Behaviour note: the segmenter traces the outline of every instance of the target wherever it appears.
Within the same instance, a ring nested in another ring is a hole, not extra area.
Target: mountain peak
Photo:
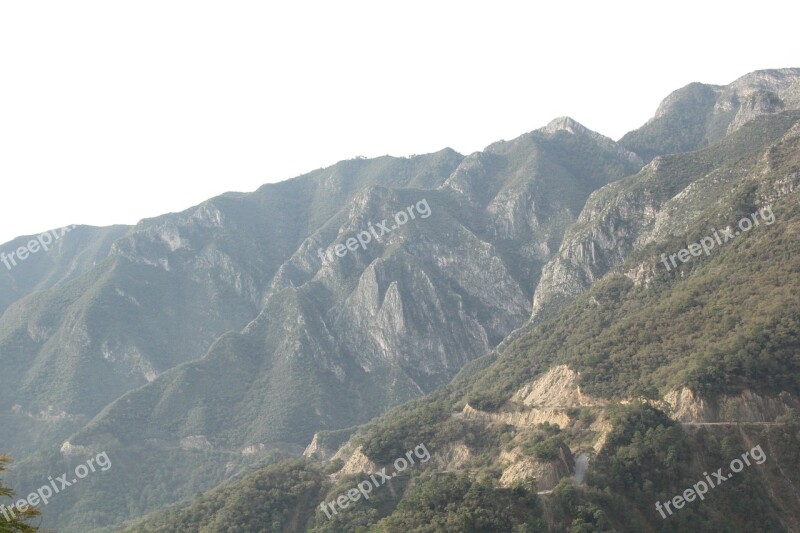
[[[547,133],[555,133],[559,131],[566,131],[572,134],[585,133],[589,132],[589,130],[577,121],[567,116],[564,116],[554,119],[541,130]]]
[[[659,155],[693,151],[703,148],[718,141],[742,127],[746,123],[761,115],[800,109],[800,69],[795,68],[759,70],[745,75],[727,85],[713,85],[695,82],[670,93],[660,104],[655,115],[640,128],[628,133],[618,142],[648,161]]]

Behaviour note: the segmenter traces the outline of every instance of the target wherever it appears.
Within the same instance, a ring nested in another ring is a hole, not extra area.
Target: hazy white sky
[[[693,81],[724,84],[754,69],[800,66],[796,3],[759,2],[745,11],[728,2],[664,2],[659,6],[640,2],[548,2],[548,6],[527,2],[317,2],[175,1],[40,1],[0,2],[0,241],[69,224],[135,223],[139,219],[186,208],[227,190],[247,191],[355,156],[406,155],[435,151],[447,146],[468,154],[500,139],[510,139],[565,114],[614,139],[651,117],[661,99],[671,91]]]

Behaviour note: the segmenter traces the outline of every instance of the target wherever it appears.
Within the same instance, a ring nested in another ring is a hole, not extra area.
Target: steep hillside
[[[362,427],[334,454],[308,452],[324,464],[303,463],[257,474],[263,483],[247,502],[274,493],[275,487],[307,471],[318,477],[302,490],[320,500],[300,502],[289,497],[300,492],[284,486],[282,499],[243,513],[243,484],[234,484],[197,501],[191,508],[137,523],[129,531],[207,531],[206,524],[234,524],[241,530],[257,530],[268,515],[276,531],[466,531],[487,528],[504,531],[780,531],[800,528],[800,418],[800,195],[800,117],[791,113],[763,117],[707,151],[657,160],[647,171],[601,190],[604,205],[623,205],[631,190],[637,190],[659,209],[614,209],[614,223],[586,212],[567,233],[574,236],[593,223],[594,233],[645,226],[648,239],[634,238],[583,293],[545,313],[492,354],[470,364],[446,387],[394,410]],[[334,515],[319,504],[335,501],[385,466],[390,480],[374,489],[374,498],[346,497]],[[682,254],[676,267],[666,267],[662,259],[685,249],[697,250],[717,230],[726,234],[708,252]],[[659,511],[656,505],[699,485],[705,484],[704,497]],[[423,444],[431,457],[392,476],[399,460]],[[715,188],[707,183],[715,175],[720,181]],[[740,154],[732,173],[732,153]],[[658,222],[642,222],[642,212]],[[712,472],[722,472],[715,487]],[[660,206],[672,198],[669,210]]]
[[[331,217],[366,184],[441,185],[463,158],[450,149],[426,156],[347,161],[283,183],[267,185],[252,194],[228,193],[181,213],[144,220],[135,227],[100,230],[79,227],[68,233],[54,250],[32,255],[8,274],[18,276],[41,263],[52,264],[34,293],[32,289],[0,315],[0,361],[13,371],[0,373],[0,404],[4,406],[0,435],[7,451],[21,459],[42,445],[52,448],[119,396],[154,379],[157,375],[184,362],[199,359],[222,333],[242,328],[257,316],[272,277],[321,221]]]
[[[784,136],[789,143],[797,134],[795,125],[800,116],[800,112],[794,111],[757,118],[713,146],[693,153],[659,157],[646,166],[639,174],[614,183],[592,194],[578,220],[565,235],[558,253],[544,268],[534,299],[534,315],[549,307],[557,307],[562,301],[569,301],[614,267],[619,265],[634,251],[660,240],[672,239],[677,244],[689,230],[709,219],[709,203],[730,211],[743,176],[772,172],[766,149]],[[753,177],[750,182],[757,183],[758,177]]]

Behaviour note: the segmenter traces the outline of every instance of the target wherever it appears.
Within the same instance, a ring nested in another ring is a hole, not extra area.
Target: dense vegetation
[[[521,486],[509,489],[498,488],[488,479],[475,481],[464,475],[447,474],[421,481],[410,489],[391,516],[376,524],[373,531],[384,533],[403,531],[411,533],[489,533],[499,531],[521,533],[546,532],[546,523],[541,519],[541,509],[536,496],[528,487]]]
[[[715,104],[719,95],[715,87],[699,83],[693,83],[669,95],[668,112],[654,119],[640,129],[628,133],[620,139],[620,144],[635,152],[648,161],[659,155],[692,151],[702,148],[723,136],[726,128],[735,113],[731,111],[715,115]]]
[[[558,425],[546,423],[540,424],[522,447],[523,452],[530,454],[540,460],[547,461],[553,461],[559,458],[562,446],[564,446],[564,437]]]
[[[239,533],[249,531],[302,531],[306,517],[313,515],[322,497],[326,479],[319,467],[302,460],[293,460],[269,467],[242,480],[233,487],[223,487],[201,496],[191,505],[182,509],[167,512],[148,521],[132,526],[125,531],[131,533],[173,533],[178,530],[184,533]]]
[[[792,464],[797,466],[798,426],[776,427],[765,430],[753,429],[738,436],[735,432],[713,434],[704,429],[691,434],[657,410],[642,404],[615,407],[610,410],[614,428],[606,445],[595,461],[587,479],[588,486],[579,497],[604,509],[604,516],[620,530],[639,531],[650,529],[666,532],[696,532],[700,523],[705,530],[728,531],[780,531],[784,528],[777,519],[780,503],[770,499],[767,493],[774,489],[766,479],[766,471]],[[696,500],[665,518],[660,517],[654,503],[667,501],[703,479],[702,472],[713,472],[721,467],[727,473],[729,462],[743,453],[754,443],[763,443],[768,460],[762,465],[753,464],[718,486],[710,489],[703,502]],[[790,485],[796,482],[797,474],[793,472],[781,481]]]

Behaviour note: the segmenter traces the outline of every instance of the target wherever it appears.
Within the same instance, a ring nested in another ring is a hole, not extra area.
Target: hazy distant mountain
[[[124,226],[113,226],[106,228],[94,228],[86,226],[48,230],[49,236],[44,238],[43,234],[19,237],[0,246],[0,252],[4,252],[7,256],[41,237],[41,241],[32,248],[36,251],[30,254],[23,260],[19,260],[16,256],[10,257],[0,264],[0,312],[4,311],[14,302],[33,292],[50,288],[57,284],[77,277],[89,270],[106,257],[114,241],[123,236],[130,227]],[[42,248],[42,241],[47,249]]]

